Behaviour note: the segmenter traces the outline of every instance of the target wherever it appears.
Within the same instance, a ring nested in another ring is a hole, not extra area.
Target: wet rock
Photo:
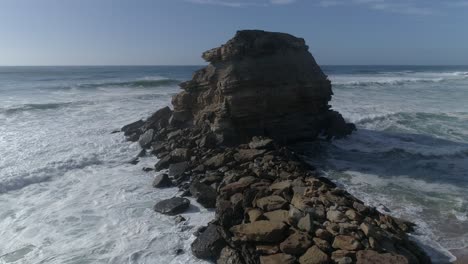
[[[316,246],[313,246],[307,250],[299,259],[299,263],[302,264],[328,264],[329,262],[329,257],[326,253],[321,250]]]
[[[128,124],[121,128],[121,131],[125,133],[123,134],[126,136],[128,136],[134,133],[139,132],[139,129],[144,125],[144,121],[142,120],[138,120],[138,121]]]
[[[138,141],[138,142],[142,148],[149,148],[151,143],[153,139],[154,134],[154,130],[152,129],[150,129],[145,132],[145,133],[141,135]]]
[[[196,201],[206,208],[214,208],[216,204],[217,194],[217,192],[211,187],[205,184],[199,182],[195,182],[190,185],[190,192],[192,196],[196,198]]]
[[[383,264],[409,264],[408,260],[403,256],[401,255],[397,255],[390,253],[379,254],[378,252],[371,250],[361,250],[363,251],[358,251],[356,255],[356,263],[359,264],[372,264],[376,263]]]
[[[222,249],[218,258],[216,262],[216,264],[244,264],[242,257],[237,251],[228,246],[227,246]]]
[[[235,160],[239,161],[240,162],[244,162],[251,161],[257,157],[261,156],[262,155],[266,152],[266,150],[248,149],[239,149],[237,153],[235,154],[234,155]]]
[[[190,203],[189,199],[177,197],[174,197],[169,199],[160,201],[154,206],[154,210],[157,212],[164,214],[171,215],[175,215],[184,212],[189,207]]]
[[[191,249],[194,256],[201,259],[216,259],[219,255],[221,251],[226,245],[226,243],[222,235],[222,229],[218,226],[213,224],[209,224],[207,228],[199,235],[191,245]]]
[[[160,109],[147,119],[145,123],[144,122],[143,130],[147,131],[145,130],[153,129],[157,131],[167,126],[170,116],[171,118],[172,111],[169,107],[165,107]]]
[[[168,155],[159,160],[155,165],[155,170],[158,171],[169,168],[169,166],[171,162],[171,157]]]
[[[179,215],[177,215],[174,219],[175,223],[178,224],[182,222],[186,221],[186,220],[183,216]]]
[[[362,248],[362,245],[358,240],[351,236],[343,235],[339,235],[337,236],[336,236],[332,244],[333,248],[351,251],[354,251]]]
[[[170,164],[169,167],[169,172],[168,172],[170,177],[176,178],[176,179],[181,177],[186,170],[187,170],[189,166],[188,162],[179,162],[181,163]]]
[[[299,232],[295,232],[287,238],[280,244],[280,248],[282,252],[289,254],[296,255],[300,255],[307,251],[307,249],[311,247],[313,243],[312,242],[309,235],[307,233]]]
[[[271,149],[273,146],[273,140],[268,138],[257,137],[253,137],[251,142],[249,143],[249,147],[252,149]]]
[[[189,149],[185,148],[175,148],[170,154],[172,163],[173,162],[179,162],[188,161],[190,157],[190,153]]]
[[[284,223],[278,222],[266,221],[262,220],[251,223],[238,225],[231,228],[230,230],[238,240],[243,241],[269,242],[278,242],[284,239],[285,235],[285,231],[287,227]]]
[[[153,182],[152,186],[155,188],[165,188],[170,187],[173,185],[171,180],[169,178],[167,174],[161,174],[157,175],[153,181]]]
[[[212,157],[204,162],[204,165],[210,168],[218,168],[224,165],[226,162],[225,154],[223,152]]]
[[[149,172],[154,170],[154,168],[144,167],[141,169],[145,172]]]
[[[296,260],[296,259],[294,256],[282,253],[277,254],[264,256],[260,256],[260,264],[294,264]]]

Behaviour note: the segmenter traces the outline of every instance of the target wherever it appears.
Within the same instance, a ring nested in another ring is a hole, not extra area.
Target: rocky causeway
[[[159,159],[154,169],[160,172],[152,183],[155,188],[175,186],[180,189],[180,195],[156,204],[153,209],[162,214],[176,215],[187,210],[191,202],[184,197],[191,196],[202,206],[216,210],[215,218],[205,227],[198,230],[191,248],[196,257],[220,264],[339,263],[380,264],[432,263],[426,253],[407,236],[415,226],[410,222],[383,214],[354,197],[323,176],[312,166],[305,163],[289,144],[308,140],[331,140],[349,135],[355,128],[354,124],[347,123],[339,113],[331,109],[329,102],[333,94],[331,84],[310,53],[304,40],[287,34],[243,29],[223,46],[206,51],[202,56],[210,64],[194,73],[192,80],[180,84],[182,91],[173,97],[172,106],[160,109],[147,119],[124,126],[121,130],[129,141],[138,141],[142,148],[141,156],[151,152]],[[138,157],[131,162],[137,164]]]

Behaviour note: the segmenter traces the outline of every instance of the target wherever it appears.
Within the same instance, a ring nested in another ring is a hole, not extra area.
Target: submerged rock
[[[154,210],[157,212],[164,214],[171,215],[175,215],[184,212],[190,206],[190,202],[188,199],[184,198],[176,197],[174,197],[169,199],[160,201],[154,206]]]

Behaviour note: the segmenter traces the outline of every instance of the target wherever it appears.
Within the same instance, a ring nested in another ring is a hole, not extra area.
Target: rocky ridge
[[[214,261],[219,264],[282,263],[430,263],[430,258],[406,235],[413,229],[413,224],[381,213],[365,204],[323,177],[284,144],[303,139],[315,139],[321,134],[328,138],[345,136],[353,130],[353,125],[345,123],[340,114],[330,109],[328,102],[332,95],[330,83],[315,62],[303,40],[286,34],[260,31],[239,31],[234,38],[221,47],[206,52],[202,55],[211,65],[195,73],[193,80],[180,85],[185,90],[173,98],[174,111],[167,107],[159,110],[145,121],[141,120],[121,128],[128,140],[138,141],[144,150],[142,155],[148,151],[160,158],[154,169],[165,172],[157,176],[153,185],[157,188],[177,186],[183,196],[192,196],[205,208],[215,208],[215,219],[197,233],[197,237],[192,246],[192,252],[196,257]],[[173,215],[181,212],[188,207],[188,199],[175,197],[157,204],[154,209],[158,212]]]

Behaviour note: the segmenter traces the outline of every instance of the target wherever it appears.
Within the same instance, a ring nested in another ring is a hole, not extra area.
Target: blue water
[[[153,174],[141,172],[141,167],[154,165],[155,158],[145,158],[137,167],[126,163],[139,152],[138,146],[124,141],[120,134],[109,134],[113,130],[140,118],[144,118],[160,107],[170,105],[171,96],[179,91],[177,83],[189,79],[199,66],[145,67],[0,67],[0,263],[191,263],[197,261],[188,253],[194,227],[209,221],[213,213],[196,208],[184,216],[190,220],[186,227],[174,225],[172,218],[153,213],[151,207],[155,202],[175,194],[177,190],[154,191],[150,185]],[[468,67],[454,66],[323,66],[333,84],[334,96],[331,105],[349,120],[356,123],[358,131],[349,138],[328,143],[302,144],[309,161],[318,165],[324,173],[360,198],[384,211],[416,222],[419,227],[414,237],[430,249],[436,257],[444,254],[451,258],[447,249],[467,248],[468,241]],[[178,256],[173,252],[183,248],[187,253]]]

